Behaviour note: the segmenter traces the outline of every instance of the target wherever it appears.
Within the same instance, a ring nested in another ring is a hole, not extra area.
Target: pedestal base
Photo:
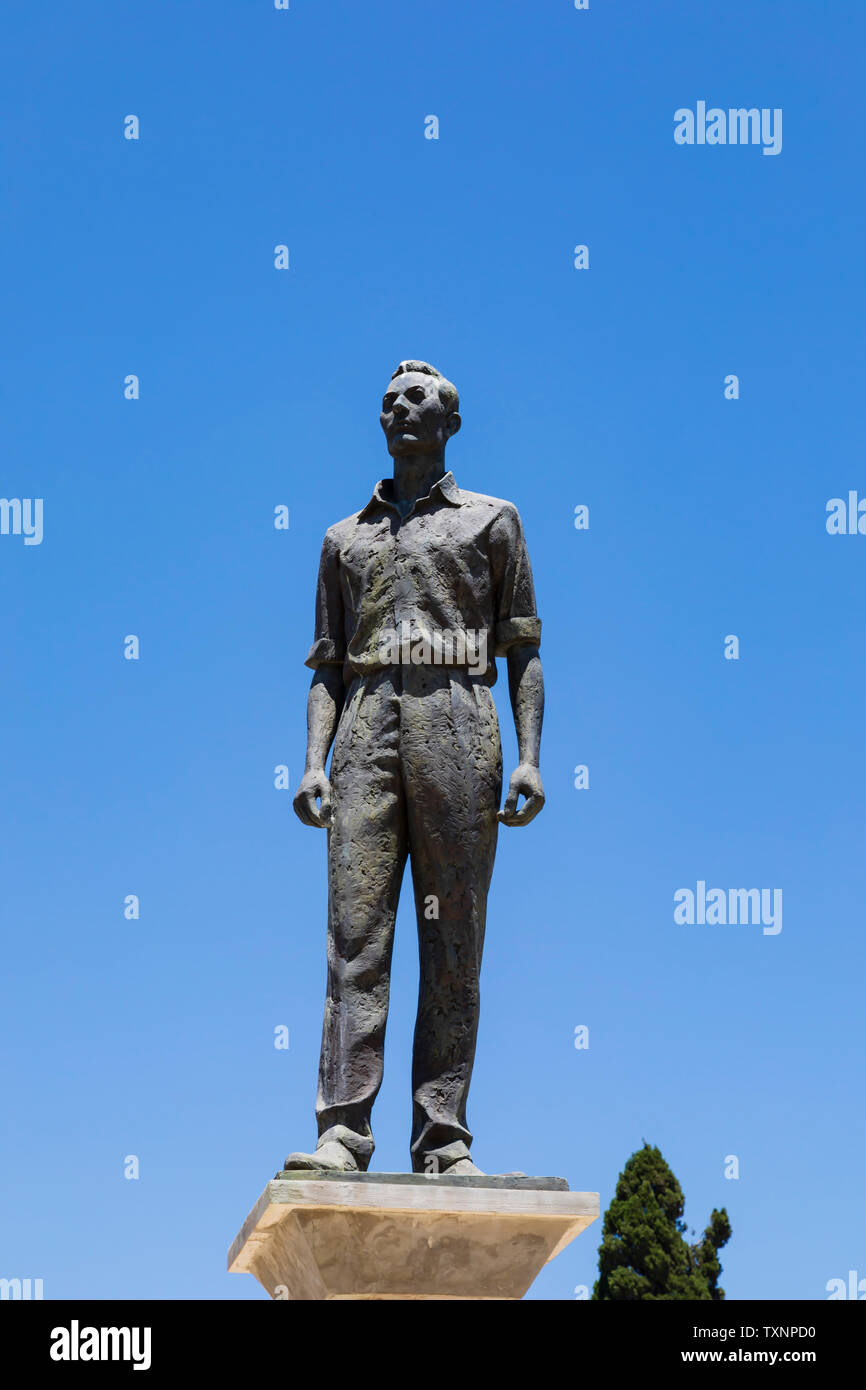
[[[543,1266],[599,1216],[599,1194],[569,1191],[564,1178],[496,1177],[296,1172],[271,1181],[244,1224],[228,1255],[229,1272],[252,1272],[273,1298],[293,1300],[367,1299],[456,1300],[516,1300],[521,1299]]]

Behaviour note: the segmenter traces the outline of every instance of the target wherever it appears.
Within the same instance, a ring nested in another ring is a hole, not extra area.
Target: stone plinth
[[[367,1299],[456,1300],[520,1300],[542,1268],[599,1216],[599,1194],[569,1191],[565,1179],[516,1176],[457,1177],[404,1174],[338,1174],[301,1171],[280,1175],[267,1186],[229,1251],[229,1272],[251,1272],[273,1298],[295,1300]]]

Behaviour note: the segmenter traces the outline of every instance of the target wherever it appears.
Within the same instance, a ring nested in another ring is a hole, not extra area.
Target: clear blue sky
[[[566,0],[443,0],[433,8],[342,0],[165,0],[37,6],[18,0],[3,11],[3,496],[44,498],[44,543],[0,535],[4,611],[0,1207],[0,1276],[43,1277],[46,1297],[265,1298],[251,1277],[224,1274],[225,1249],[287,1150],[310,1145],[325,970],[325,836],[300,825],[272,769],[302,770],[315,569],[324,528],[360,507],[389,465],[377,419],[380,393],[401,356],[429,358],[460,387],[465,427],[448,451],[459,484],[513,500],[522,513],[536,577],[548,698],[542,765],[548,806],[529,830],[502,830],[489,912],[480,1040],[469,1115],[482,1168],[559,1175],[609,1201],[622,1164],[644,1139],[659,1145],[686,1190],[688,1222],[701,1230],[713,1205],[727,1205],[735,1233],[723,1257],[728,1297],[824,1298],[827,1279],[866,1272],[863,1189],[864,583],[866,537],[828,537],[826,500],[866,486],[863,438],[863,10],[855,4],[597,0],[583,13]],[[417,952],[408,892],[398,922],[385,1083],[375,1113],[378,1170],[406,1168]],[[784,150],[675,145],[673,111],[697,104],[783,108]],[[676,925],[672,894],[702,879],[711,886],[782,888],[784,929]],[[565,1300],[594,1277],[600,1222],[543,1272],[530,1296]],[[503,679],[496,687],[508,763],[516,751]],[[139,635],[141,660],[123,660],[123,638]],[[590,246],[590,270],[572,268],[575,244]],[[289,532],[271,526],[278,503],[291,507]],[[126,374],[140,376],[141,400],[123,399]],[[590,531],[573,529],[576,504],[590,506]],[[723,659],[725,635],[739,635],[740,660]],[[590,789],[573,789],[575,764],[589,765]],[[123,1178],[125,1155],[139,1155],[140,1180]],[[140,117],[140,140],[122,138],[127,114]],[[290,246],[290,270],[273,269],[278,243]],[[740,400],[724,400],[727,374],[740,376]],[[140,921],[123,918],[130,893],[141,896]],[[289,1051],[272,1046],[278,1024],[290,1027]],[[724,1179],[726,1155],[739,1157],[740,1179]],[[588,1051],[572,1045],[579,1024],[591,1029]]]

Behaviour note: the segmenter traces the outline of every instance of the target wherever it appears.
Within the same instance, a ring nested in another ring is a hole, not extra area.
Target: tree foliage
[[[658,1148],[646,1144],[629,1158],[618,1180],[615,1196],[605,1214],[602,1243],[599,1249],[599,1275],[592,1294],[593,1300],[723,1300],[725,1295],[717,1283],[722,1270],[717,1251],[730,1239],[731,1229],[726,1210],[714,1210],[701,1239],[694,1244],[687,1243],[683,1190]]]

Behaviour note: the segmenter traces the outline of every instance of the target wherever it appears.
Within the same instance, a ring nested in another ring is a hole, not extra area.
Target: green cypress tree
[[[714,1211],[701,1240],[692,1246],[687,1241],[682,1188],[657,1147],[645,1144],[627,1162],[618,1180],[615,1196],[605,1214],[602,1243],[599,1249],[599,1276],[593,1290],[593,1300],[722,1300],[725,1292],[717,1285],[721,1267],[717,1251],[730,1239],[731,1229],[726,1210]]]
[[[706,1283],[710,1299],[716,1301],[725,1300],[725,1291],[718,1286],[718,1279],[722,1268],[718,1255],[718,1250],[727,1243],[731,1235],[731,1225],[726,1211],[723,1207],[721,1211],[714,1209],[702,1239],[692,1250],[697,1269]]]

